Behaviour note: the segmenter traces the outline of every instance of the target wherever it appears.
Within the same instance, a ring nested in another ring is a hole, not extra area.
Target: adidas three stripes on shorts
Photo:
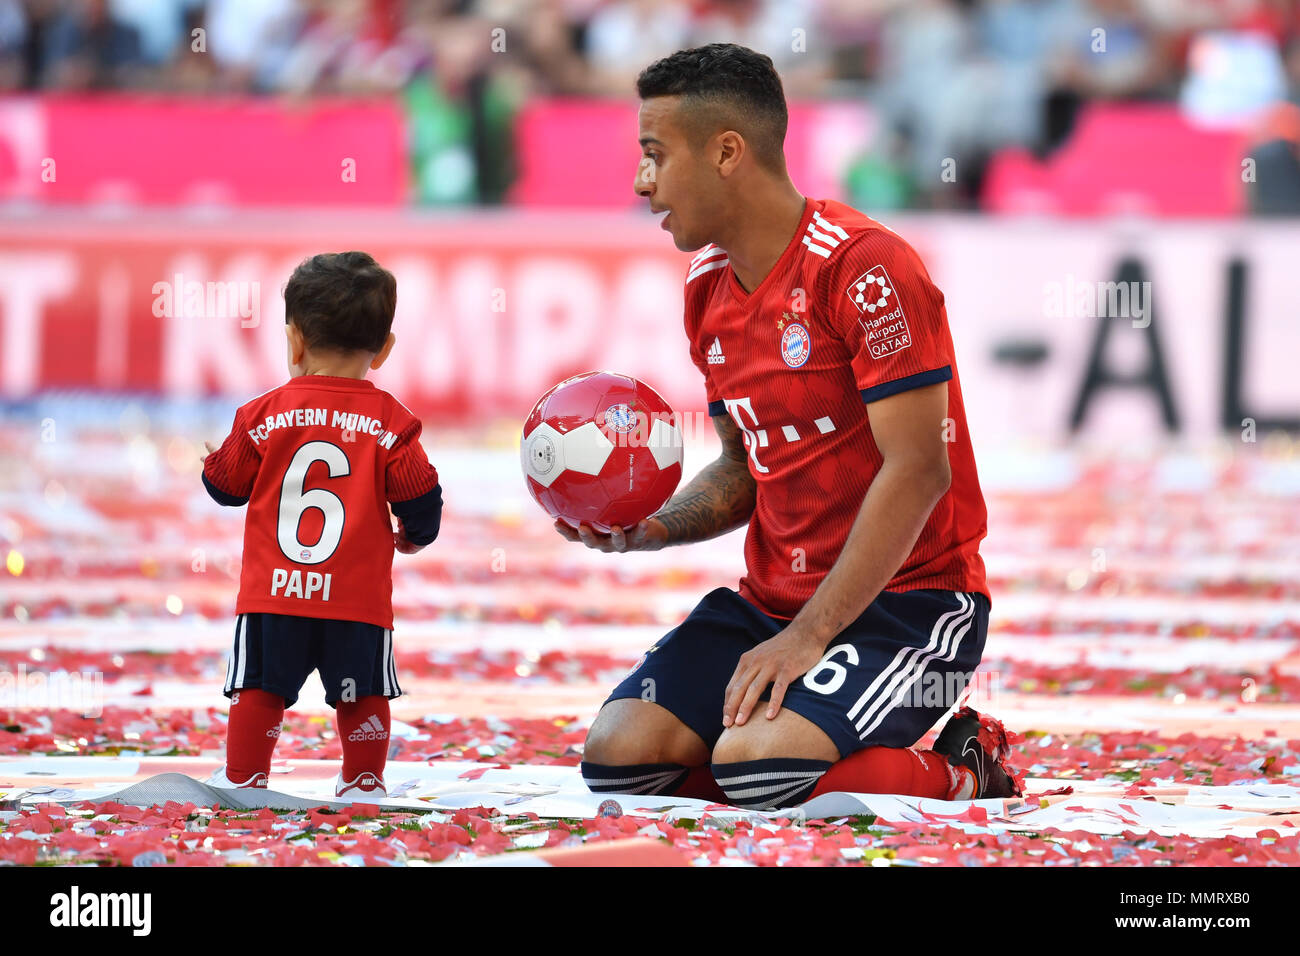
[[[851,625],[829,642],[821,662],[790,686],[782,705],[813,722],[829,736],[842,757],[868,746],[911,747],[940,720],[971,684],[986,641],[990,604],[984,593],[922,589],[900,592],[884,591]],[[705,596],[684,622],[655,644],[607,699],[641,698],[663,706],[699,735],[711,750],[721,735],[725,691],[741,655],[783,630],[789,622],[766,615],[730,588],[719,588]]]
[[[318,670],[328,704],[335,706],[339,701],[377,695],[392,699],[402,695],[396,672],[391,630],[367,623],[319,619],[267,613],[246,613],[237,616],[233,646],[228,663],[224,694],[229,698],[239,689],[257,688],[285,697],[287,707],[295,703],[302,686],[313,670]]]

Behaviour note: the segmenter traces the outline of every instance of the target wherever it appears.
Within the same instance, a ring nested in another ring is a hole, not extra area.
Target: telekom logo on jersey
[[[758,461],[758,448],[769,448],[770,442],[768,429],[760,426],[752,406],[752,399],[748,397],[739,399],[723,399],[725,406],[744,436],[750,459],[756,471],[766,474],[771,470]],[[835,426],[830,416],[824,416],[812,421],[820,434],[827,434],[835,430]],[[794,425],[782,425],[781,429],[782,435],[788,443],[802,440],[802,436]],[[748,415],[749,424],[741,413],[742,409]]]

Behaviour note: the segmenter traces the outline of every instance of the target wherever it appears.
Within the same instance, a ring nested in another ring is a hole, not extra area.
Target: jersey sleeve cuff
[[[401,519],[406,538],[413,544],[422,546],[431,543],[438,535],[443,504],[441,486],[439,482],[434,488],[422,495],[406,501],[391,503],[391,509],[394,515]]]
[[[205,472],[202,472],[202,478],[205,489],[213,500],[224,506],[241,506],[247,504],[250,496],[238,496],[230,494],[216,487],[210,480]]]
[[[708,412],[711,417],[721,416],[727,414],[726,406],[724,401],[719,400],[708,402]]]
[[[863,403],[869,403],[909,390],[939,383],[953,379],[951,365],[946,365],[940,368],[920,372],[864,389],[860,391]]]

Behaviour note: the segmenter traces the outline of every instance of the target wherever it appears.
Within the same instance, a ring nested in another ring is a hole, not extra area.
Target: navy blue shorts
[[[342,700],[356,700],[376,694],[393,700],[403,693],[397,683],[391,630],[367,623],[320,619],[265,613],[246,613],[238,616],[233,648],[227,667],[224,695],[231,698],[237,690],[255,688],[285,697],[287,707],[294,704],[307,677],[317,669],[330,707]]]
[[[908,747],[918,742],[971,686],[986,640],[990,604],[984,594],[925,589],[900,592],[883,591],[861,616],[829,643],[822,661],[789,687],[782,704],[822,728],[843,756],[868,746]],[[641,698],[663,706],[699,735],[711,750],[723,732],[722,715],[726,689],[741,655],[783,630],[789,622],[765,614],[729,588],[719,588],[706,595],[684,622],[655,644],[607,699]],[[764,719],[761,709],[751,719]]]

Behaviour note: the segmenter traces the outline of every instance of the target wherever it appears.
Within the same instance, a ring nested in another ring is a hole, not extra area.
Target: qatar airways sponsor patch
[[[861,275],[849,285],[845,293],[859,312],[859,321],[864,330],[866,347],[872,358],[877,359],[893,354],[912,345],[912,338],[898,294],[883,265],[877,265]]]

